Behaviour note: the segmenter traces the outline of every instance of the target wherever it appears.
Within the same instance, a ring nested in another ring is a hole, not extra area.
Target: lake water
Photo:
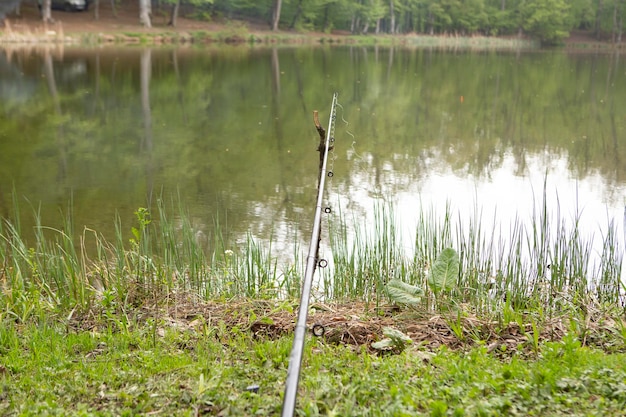
[[[33,225],[32,212],[39,209],[43,224],[57,227],[71,202],[76,231],[89,227],[112,239],[116,213],[129,231],[138,207],[154,207],[157,199],[181,201],[199,234],[210,234],[216,219],[227,225],[236,243],[248,234],[262,241],[272,240],[275,251],[292,254],[294,242],[308,243],[313,218],[318,170],[317,136],[311,116],[316,109],[326,127],[333,93],[337,91],[339,104],[327,197],[349,219],[370,220],[376,201],[392,203],[409,251],[419,210],[426,207],[442,215],[447,205],[455,216],[475,217],[481,210],[484,221],[505,224],[530,217],[546,191],[546,203],[568,220],[580,215],[580,228],[599,237],[612,219],[621,232],[626,201],[626,58],[616,53],[568,53],[563,51],[489,52],[371,47],[228,47],[162,49],[134,48],[20,48],[0,50],[0,216],[13,217],[12,191],[18,196],[24,231]]]

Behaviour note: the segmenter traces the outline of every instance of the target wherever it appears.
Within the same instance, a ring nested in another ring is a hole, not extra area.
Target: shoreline
[[[174,45],[233,44],[264,45],[327,45],[395,46],[475,49],[540,49],[538,42],[522,37],[503,37],[412,34],[398,35],[377,34],[358,35],[342,32],[323,33],[319,32],[300,32],[289,30],[273,32],[264,24],[240,20],[216,21],[202,21],[180,16],[176,27],[167,26],[167,16],[157,10],[153,19],[153,27],[147,28],[140,26],[136,8],[128,7],[113,12],[108,4],[102,4],[97,21],[92,11],[68,13],[53,11],[55,22],[46,24],[39,20],[39,11],[33,5],[23,5],[20,17],[10,16],[5,20],[5,27],[0,29],[0,45],[25,46],[56,45],[61,44],[70,46],[141,45],[159,46]],[[624,43],[615,44],[595,39],[589,32],[573,31],[563,45],[552,49],[561,49],[569,51],[622,51]]]

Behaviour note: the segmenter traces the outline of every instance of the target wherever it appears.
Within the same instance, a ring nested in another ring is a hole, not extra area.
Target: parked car
[[[89,0],[51,0],[51,9],[56,10],[61,10],[69,12],[74,11],[84,11],[88,10],[89,4]],[[43,0],[38,0],[38,6],[41,11]]]

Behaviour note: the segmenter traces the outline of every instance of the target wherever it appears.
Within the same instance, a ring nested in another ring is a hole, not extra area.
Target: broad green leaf
[[[459,274],[459,258],[457,252],[451,248],[447,248],[443,250],[435,261],[430,272],[428,279],[428,284],[436,295],[442,291],[450,291],[454,286]]]
[[[393,340],[389,338],[385,338],[385,339],[372,343],[372,348],[379,350],[388,350],[393,349],[396,345]]]
[[[383,334],[389,338],[394,342],[396,346],[403,346],[404,344],[408,344],[412,343],[412,339],[400,331],[391,327],[383,327]]]
[[[396,329],[389,327],[383,327],[383,334],[388,337],[377,342],[372,343],[372,348],[379,350],[385,350],[398,349],[403,350],[407,344],[412,343],[412,339],[400,331]]]
[[[419,303],[423,294],[423,290],[416,286],[411,285],[397,279],[393,279],[387,283],[386,287],[389,296],[392,301],[399,303],[414,305]]]

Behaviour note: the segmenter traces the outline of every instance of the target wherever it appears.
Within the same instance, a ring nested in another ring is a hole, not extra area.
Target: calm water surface
[[[33,226],[32,211],[39,210],[44,224],[58,226],[71,203],[77,232],[88,226],[112,238],[117,213],[128,231],[133,224],[133,212],[139,207],[154,207],[158,199],[186,207],[199,235],[210,233],[216,219],[230,228],[235,247],[248,233],[264,242],[271,239],[278,252],[292,253],[294,241],[308,242],[314,207],[318,166],[317,135],[312,122],[312,111],[318,110],[325,126],[333,92],[338,92],[340,105],[331,164],[334,175],[328,186],[328,199],[348,219],[371,219],[375,202],[392,202],[409,250],[419,212],[425,207],[440,216],[448,205],[455,216],[499,223],[505,231],[514,219],[528,219],[545,194],[548,206],[569,221],[579,214],[581,228],[600,237],[612,219],[622,231],[626,190],[626,57],[612,53],[520,52],[482,52],[350,47],[252,48],[241,46],[204,49],[0,49],[0,216],[14,217],[13,191],[18,197],[24,231]]]

